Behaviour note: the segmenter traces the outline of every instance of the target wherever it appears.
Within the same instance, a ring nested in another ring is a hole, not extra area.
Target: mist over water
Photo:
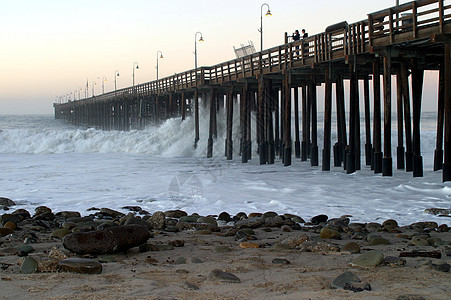
[[[423,209],[432,207],[451,208],[451,184],[441,182],[441,172],[432,172],[433,156],[436,140],[435,113],[422,113],[422,151],[424,162],[424,178],[413,178],[411,173],[396,169],[396,152],[397,140],[396,123],[393,124],[392,138],[394,177],[376,175],[365,165],[362,157],[362,170],[350,175],[345,174],[342,168],[332,167],[330,172],[321,172],[321,156],[320,167],[311,167],[309,162],[301,162],[293,157],[293,166],[283,167],[279,159],[274,165],[259,166],[254,137],[253,158],[248,164],[242,164],[237,152],[239,148],[239,123],[236,117],[234,124],[234,160],[228,161],[224,159],[225,117],[222,111],[218,113],[218,138],[214,144],[214,157],[210,159],[205,158],[208,135],[209,113],[201,110],[200,129],[200,139],[198,147],[194,149],[194,122],[190,116],[184,122],[179,118],[170,119],[157,126],[150,126],[141,131],[102,131],[92,128],[79,128],[48,116],[0,116],[0,166],[3,174],[0,178],[0,196],[11,198],[23,208],[33,211],[36,206],[47,205],[55,211],[68,210],[78,210],[84,215],[89,207],[107,207],[120,210],[125,205],[138,205],[151,212],[159,210],[180,209],[201,214],[218,214],[224,210],[230,213],[275,211],[279,213],[293,213],[307,219],[322,212],[334,218],[348,213],[358,222],[378,221],[393,218],[402,224],[423,220],[431,220],[451,225],[450,219],[423,214]],[[323,138],[322,121],[320,116],[318,127],[318,145],[322,149]],[[364,120],[361,120],[361,134],[362,154],[365,141]],[[336,128],[332,128],[332,142],[336,141]],[[240,114],[235,106],[235,117]],[[255,118],[251,126],[255,131]]]

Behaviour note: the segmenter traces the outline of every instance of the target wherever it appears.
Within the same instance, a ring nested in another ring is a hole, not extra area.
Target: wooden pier
[[[151,123],[157,123],[169,118],[194,115],[195,146],[205,142],[207,157],[211,157],[217,133],[217,114],[220,107],[225,107],[227,127],[225,155],[230,161],[235,153],[240,153],[242,162],[247,162],[254,154],[258,154],[260,164],[273,164],[278,156],[285,167],[291,165],[294,159],[309,161],[312,166],[318,166],[322,155],[322,170],[329,171],[332,160],[335,167],[342,166],[349,174],[361,169],[360,111],[365,110],[365,165],[384,176],[392,176],[393,168],[391,135],[392,123],[392,101],[396,101],[397,119],[396,168],[412,172],[415,178],[424,175],[420,141],[420,123],[424,70],[439,70],[436,149],[434,155],[434,171],[442,170],[444,181],[451,181],[451,0],[420,0],[368,14],[366,19],[352,24],[344,22],[328,26],[325,32],[297,41],[290,42],[285,32],[285,44],[209,67],[202,67],[157,80],[93,97],[54,105],[56,118],[66,120],[76,125],[92,126],[106,130],[120,130],[141,129]],[[324,134],[323,149],[318,149],[317,122],[317,86],[325,85],[324,110]],[[338,138],[333,145],[331,140],[332,116],[332,94],[335,90]],[[210,128],[199,128],[199,103],[209,106]],[[240,141],[232,141],[233,123],[238,119],[240,123]],[[345,112],[344,79],[350,82],[348,112]],[[363,82],[364,107],[359,107],[359,81]],[[199,140],[199,130],[208,130],[208,141]],[[240,116],[233,116],[233,105],[239,105]],[[259,149],[251,149],[251,139],[256,139]],[[396,75],[396,87],[391,86],[391,75]],[[251,124],[251,113],[256,115],[256,124]],[[396,99],[391,98],[393,88],[396,88]],[[252,126],[256,127],[256,137],[251,134]],[[373,100],[373,112],[369,111]]]

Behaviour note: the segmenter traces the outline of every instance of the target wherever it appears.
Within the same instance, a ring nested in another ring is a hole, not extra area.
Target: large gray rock
[[[355,274],[349,271],[347,271],[343,273],[336,278],[334,280],[331,284],[330,287],[333,289],[343,289],[346,283],[353,282],[361,282],[360,278]]]
[[[264,224],[265,223],[265,219],[261,217],[252,217],[254,218],[243,219],[245,220],[240,220],[235,223],[235,226],[238,228],[256,228]]]
[[[150,237],[150,233],[146,227],[138,225],[126,225],[113,227],[91,232],[78,232],[64,236],[63,241],[63,246],[67,249],[78,254],[108,254],[122,252],[145,243]]]
[[[3,206],[4,206],[8,207],[13,206],[17,204],[12,200],[8,198],[4,197],[0,197],[0,205]]]
[[[372,268],[376,267],[381,264],[384,260],[384,256],[382,252],[378,250],[372,250],[365,253],[354,259],[351,263],[352,266],[354,266],[366,268]]]

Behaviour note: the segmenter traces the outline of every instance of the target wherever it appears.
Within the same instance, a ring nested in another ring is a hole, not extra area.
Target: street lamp
[[[263,13],[263,7],[266,5],[268,9],[265,15],[266,16],[270,16],[272,15],[270,11],[269,5],[265,3],[261,5],[261,25],[259,30],[261,38],[261,52],[263,49],[263,25],[262,21]]]
[[[205,41],[203,39],[202,33],[200,32],[196,32],[195,37],[195,48],[194,52],[195,58],[195,68],[197,71],[197,34],[201,34],[200,35],[199,41],[201,42]]]
[[[163,59],[164,58],[162,53],[161,51],[157,51],[157,56],[156,67],[156,78],[157,82],[159,78],[159,58]],[[160,56],[158,56],[159,52],[160,54]]]
[[[118,69],[117,71],[116,69],[114,76],[115,92],[117,88],[116,81],[116,77],[120,76],[119,75]]]
[[[133,82],[133,87],[135,84],[135,66],[136,64],[136,69],[139,69],[138,62],[134,62],[133,65],[133,72],[132,76]]]
[[[108,81],[107,80],[106,76],[103,76],[102,85],[102,94],[104,94],[104,83]]]
[[[96,96],[95,95],[95,90],[96,82],[94,81],[92,85],[92,97]]]
[[[82,89],[80,86],[78,91],[79,101],[81,99],[80,95],[80,91],[82,91]]]

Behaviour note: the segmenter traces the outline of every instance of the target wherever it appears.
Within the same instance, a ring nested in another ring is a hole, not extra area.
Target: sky
[[[196,32],[201,32],[205,42],[197,43],[199,66],[212,66],[235,58],[233,48],[252,41],[256,49],[260,49],[260,16],[264,1],[248,0],[213,1],[209,0],[167,0],[163,1],[145,0],[82,0],[72,1],[50,0],[19,0],[11,1],[1,0],[0,19],[0,114],[53,114],[52,103],[61,97],[78,99],[78,91],[85,88],[88,81],[90,95],[93,85],[95,94],[101,94],[103,84],[105,92],[114,90],[114,73],[118,70],[117,89],[132,86],[133,65],[136,61],[140,67],[135,72],[135,84],[156,80],[157,51],[162,51],[164,58],[159,60],[159,78],[194,69],[194,44]],[[339,1],[323,0],[310,1],[286,0],[267,0],[272,16],[263,18],[264,49],[277,46],[284,43],[284,32],[291,34],[294,30],[305,28],[310,35],[322,32],[329,25],[346,20],[351,23],[365,19],[367,14],[396,5],[394,0],[343,0]],[[432,98],[431,103],[425,103],[424,110],[436,110],[436,73],[426,71],[425,98]],[[263,5],[263,16],[267,10]],[[85,91],[80,91],[82,99]]]

